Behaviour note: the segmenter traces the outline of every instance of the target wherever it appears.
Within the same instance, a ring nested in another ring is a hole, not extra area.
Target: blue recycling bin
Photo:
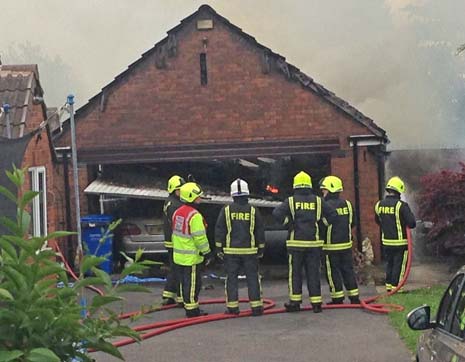
[[[113,217],[109,215],[88,215],[81,218],[82,238],[83,242],[87,245],[87,253],[98,256],[105,256],[106,260],[99,265],[99,268],[110,274],[112,272],[113,260],[113,234],[108,233],[106,240],[101,244],[99,245],[101,239],[107,231],[109,226],[113,219]]]

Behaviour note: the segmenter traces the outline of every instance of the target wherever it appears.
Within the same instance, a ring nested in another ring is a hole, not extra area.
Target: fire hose
[[[377,302],[378,300],[396,294],[403,287],[407,280],[411,269],[412,253],[412,246],[411,231],[407,227],[407,262],[404,275],[395,288],[389,292],[366,298],[361,299],[360,304],[336,304],[330,305],[326,304],[321,307],[324,309],[360,309],[383,314],[393,311],[402,311],[404,307],[396,304],[382,303]],[[222,313],[213,314],[191,318],[182,318],[151,323],[136,326],[132,329],[139,332],[147,332],[140,335],[141,339],[143,340],[181,328],[204,323],[235,318],[247,317],[251,315],[251,310],[246,310],[237,315],[230,315]],[[273,300],[264,298],[264,315],[269,315],[287,312],[285,308],[275,308],[276,304]],[[143,312],[139,311],[126,313],[119,316],[120,319],[127,319],[138,315],[175,308],[177,305],[168,305],[156,309]],[[224,298],[217,298],[200,301],[200,305],[220,304],[224,304]],[[137,342],[132,338],[125,338],[113,343],[114,346],[120,347]],[[77,277],[68,264],[59,250],[66,268],[70,273],[73,278],[77,279]],[[103,295],[102,291],[95,287],[88,288],[101,295]],[[306,311],[313,310],[311,306],[301,307],[301,311]],[[240,303],[247,303],[249,299],[240,299]]]

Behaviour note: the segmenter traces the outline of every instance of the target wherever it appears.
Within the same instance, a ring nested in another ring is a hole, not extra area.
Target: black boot
[[[322,304],[320,303],[312,303],[312,309],[314,313],[321,313],[322,311]]]
[[[239,315],[240,313],[240,311],[238,307],[232,307],[234,308],[228,307],[226,311],[225,310],[225,314],[232,315]]]
[[[186,317],[188,318],[192,318],[201,316],[205,316],[209,314],[208,313],[204,311],[199,309],[200,308],[195,308],[197,309],[187,310],[186,311]]]
[[[258,307],[256,307],[252,308],[252,314],[250,315],[255,316],[259,316],[263,315],[263,312],[264,310],[262,306]]]
[[[343,304],[343,300],[344,302],[343,298],[333,298],[331,302],[327,303],[329,305],[334,305]]]
[[[353,297],[349,297],[351,305],[352,304],[359,304],[361,303],[359,297],[357,296],[351,296]]]
[[[285,303],[284,305],[286,310],[286,312],[299,312],[300,310],[300,302],[290,301],[289,303]]]
[[[162,301],[162,305],[164,306],[169,305],[173,305],[178,303],[173,299],[171,298],[163,298]]]

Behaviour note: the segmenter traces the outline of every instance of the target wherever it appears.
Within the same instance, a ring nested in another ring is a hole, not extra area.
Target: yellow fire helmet
[[[344,191],[343,190],[343,185],[342,181],[339,177],[335,176],[326,176],[322,181],[320,185],[320,189],[325,189],[332,193],[336,193]]]
[[[312,183],[311,176],[305,172],[303,171],[302,171],[295,175],[293,182],[293,187],[294,189],[301,188],[312,188]]]
[[[194,182],[188,182],[181,186],[180,191],[180,199],[182,202],[189,203],[193,203],[196,199],[204,195],[202,188],[201,190],[201,186]]]
[[[173,175],[168,181],[168,183],[167,190],[170,194],[176,190],[180,189],[183,184],[185,184],[185,180],[181,177],[177,175]]]
[[[405,185],[401,178],[397,176],[393,176],[395,177],[390,178],[386,185],[386,190],[391,190],[395,191],[399,193],[404,193],[405,191]]]

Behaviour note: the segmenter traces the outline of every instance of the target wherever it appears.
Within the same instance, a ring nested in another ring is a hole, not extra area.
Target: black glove
[[[216,254],[217,258],[222,261],[224,260],[224,253],[222,249],[220,250],[218,250]]]
[[[214,256],[212,252],[210,250],[210,252],[204,255],[204,262],[205,266],[206,266],[210,265],[213,261],[214,260]]]
[[[264,254],[263,250],[259,250],[258,254],[257,252],[257,257],[258,259],[262,259],[264,255]]]

